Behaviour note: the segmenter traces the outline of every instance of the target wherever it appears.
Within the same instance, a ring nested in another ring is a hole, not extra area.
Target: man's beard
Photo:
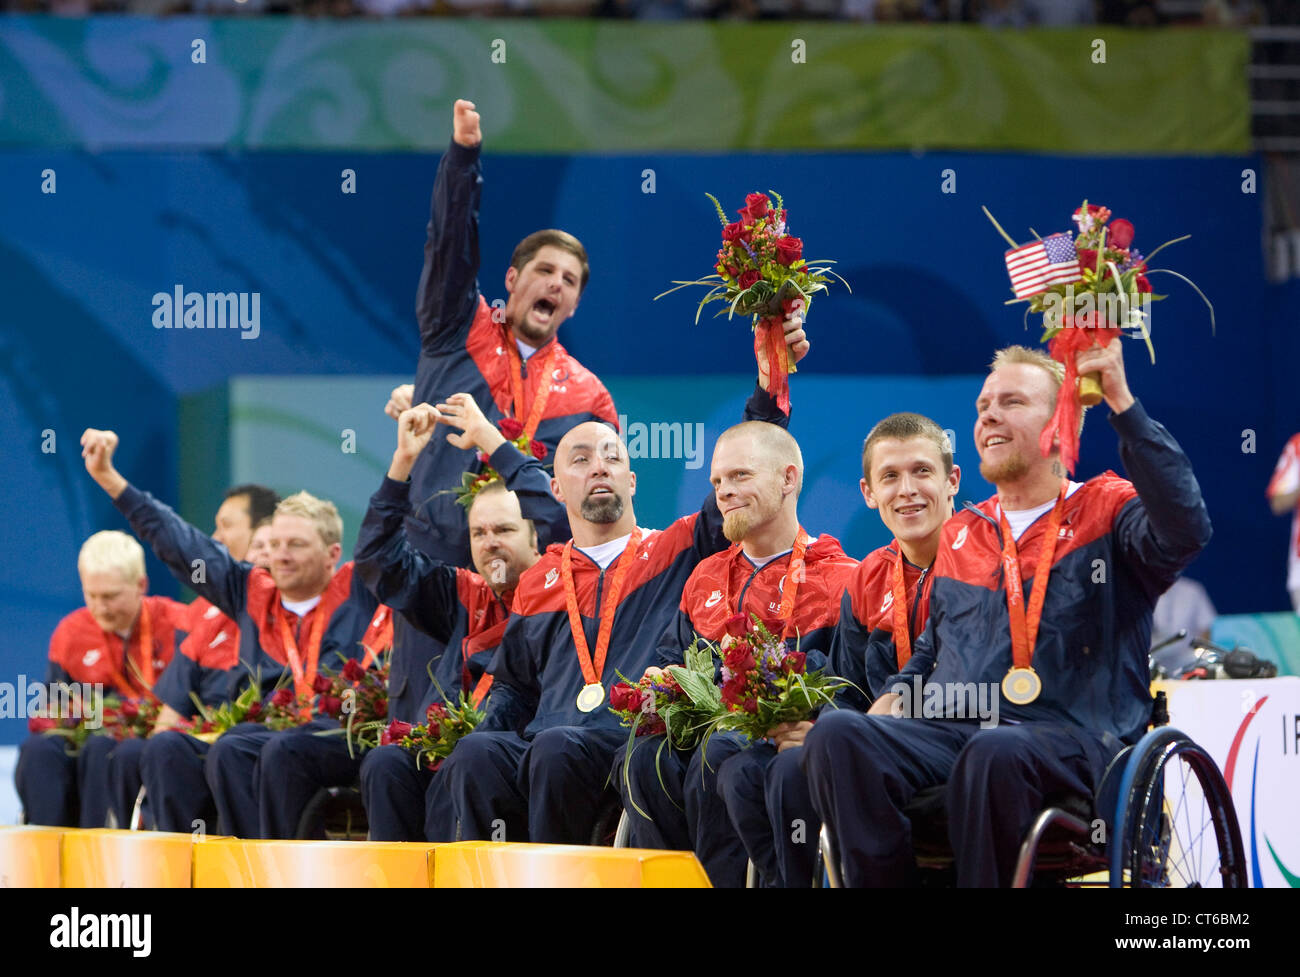
[[[1014,482],[1028,474],[1030,467],[1028,462],[1021,453],[1017,453],[996,463],[981,461],[980,466],[980,474],[987,481],[995,485]]]
[[[623,498],[615,492],[611,494],[584,498],[581,504],[581,516],[589,522],[600,524],[611,524],[616,522],[623,516],[625,505]]]
[[[724,535],[729,542],[736,543],[742,542],[748,533],[751,526],[751,512],[747,509],[724,514],[723,531]]]

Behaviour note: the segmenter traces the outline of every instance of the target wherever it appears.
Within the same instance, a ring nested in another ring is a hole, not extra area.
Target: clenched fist
[[[87,472],[111,498],[116,499],[125,489],[127,482],[115,469],[112,462],[114,453],[119,442],[118,435],[113,431],[86,429],[81,438],[82,454]]]
[[[453,134],[453,139],[457,144],[466,148],[472,148],[480,145],[482,138],[480,123],[480,115],[475,109],[474,103],[460,98],[454,103]]]
[[[398,417],[398,445],[395,450],[389,472],[389,477],[397,481],[405,481],[414,465],[415,461],[428,443],[437,424],[438,411],[426,402],[402,411]]]

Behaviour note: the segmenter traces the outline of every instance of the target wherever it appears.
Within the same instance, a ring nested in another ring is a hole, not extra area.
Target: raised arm
[[[460,343],[473,319],[479,293],[476,278],[479,265],[478,214],[482,184],[481,167],[479,158],[481,139],[479,116],[471,102],[458,99],[454,105],[453,140],[439,164],[433,190],[423,265],[416,300],[416,311],[420,329],[422,350],[434,355]]]
[[[245,609],[248,577],[253,568],[252,564],[235,561],[224,546],[184,520],[169,507],[147,493],[132,486],[114,468],[112,460],[119,438],[114,432],[86,429],[81,439],[86,470],[128,520],[137,536],[149,544],[155,554],[181,583],[192,588],[233,619]]]

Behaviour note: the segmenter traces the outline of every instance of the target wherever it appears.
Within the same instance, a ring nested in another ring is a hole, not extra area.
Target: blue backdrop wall
[[[1300,287],[1269,287],[1261,274],[1261,196],[1242,192],[1243,169],[1262,170],[1255,158],[1105,160],[999,154],[804,154],[800,155],[486,157],[481,285],[489,300],[505,296],[502,279],[514,241],[539,226],[562,226],[582,237],[592,255],[592,281],[561,338],[616,391],[620,379],[748,374],[753,367],[746,325],[705,318],[696,326],[691,293],[651,301],[671,280],[709,273],[718,230],[706,189],[734,208],[748,191],[772,188],[786,194],[794,232],[806,240],[808,255],[835,258],[853,289],[817,299],[808,322],[815,349],[795,382],[797,433],[813,456],[845,456],[843,484],[816,503],[829,524],[848,526],[863,515],[852,479],[862,435],[894,397],[923,410],[929,382],[968,376],[969,390],[944,393],[944,414],[967,405],[953,421],[959,457],[975,475],[970,433],[979,374],[998,345],[1038,340],[1009,298],[1000,240],[979,210],[985,203],[1014,236],[1069,229],[1068,215],[1085,194],[1133,221],[1142,251],[1185,232],[1194,236],[1156,261],[1194,278],[1215,303],[1219,330],[1212,337],[1206,309],[1187,287],[1168,276],[1152,279],[1170,298],[1153,309],[1154,368],[1139,343],[1126,346],[1131,383],[1150,411],[1179,437],[1195,463],[1215,523],[1215,539],[1193,569],[1224,612],[1282,609],[1286,522],[1270,517],[1262,494],[1274,460],[1300,419],[1294,312]],[[91,531],[124,525],[81,469],[76,441],[84,426],[113,427],[123,433],[122,471],[170,501],[181,496],[179,398],[220,387],[235,375],[409,375],[418,349],[412,309],[436,156],[303,153],[104,153],[11,150],[0,154],[5,217],[0,224],[0,430],[8,516],[0,566],[0,607],[9,626],[2,671],[40,674],[50,629],[80,601],[74,562],[77,546]],[[153,328],[153,294],[185,290],[259,293],[261,333]],[[1085,432],[1079,472],[1085,477],[1120,463],[1101,407]],[[799,384],[834,375],[835,408],[798,417]],[[666,421],[700,414],[681,382],[658,409]],[[705,473],[683,471],[662,511],[697,492]],[[260,478],[293,485],[293,457]],[[176,592],[162,570],[150,564],[157,590]],[[56,173],[57,193],[40,192],[45,170]],[[355,171],[355,194],[341,192],[344,169]],[[4,722],[0,740],[15,742],[19,724]],[[185,512],[206,527],[211,510]],[[949,169],[957,192],[941,192]],[[391,445],[367,446],[383,458]]]

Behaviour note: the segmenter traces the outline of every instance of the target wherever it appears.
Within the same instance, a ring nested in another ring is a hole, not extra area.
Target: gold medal
[[[605,700],[605,690],[602,684],[596,683],[584,685],[577,697],[577,708],[586,714],[596,710]]]
[[[1032,667],[1013,667],[1007,672],[1001,684],[1002,694],[1010,702],[1015,705],[1026,705],[1036,700],[1042,691],[1042,682]]]

